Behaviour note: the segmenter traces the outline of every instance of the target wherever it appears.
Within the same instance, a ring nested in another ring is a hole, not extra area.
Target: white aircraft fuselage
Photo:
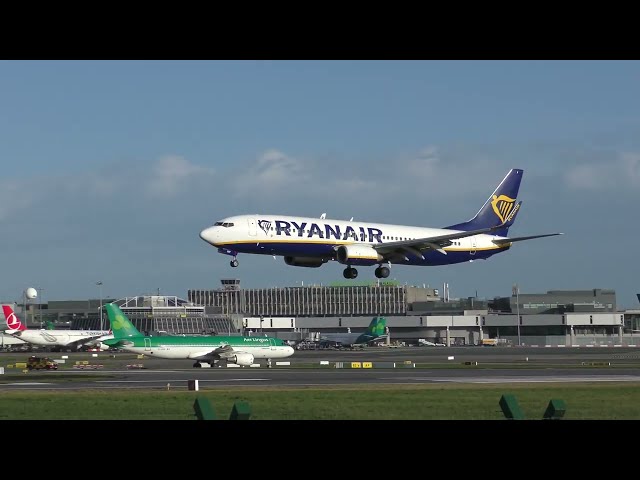
[[[319,218],[261,214],[230,216],[199,232],[200,238],[218,248],[218,252],[233,256],[231,267],[238,267],[236,256],[240,253],[283,256],[286,264],[301,267],[319,267],[332,259],[347,266],[343,273],[345,278],[356,278],[358,272],[353,266],[378,265],[375,272],[377,278],[386,278],[389,274],[391,264],[418,265],[447,265],[488,258],[495,254],[508,250],[513,242],[556,235],[557,233],[512,238],[507,236],[522,202],[515,203],[523,173],[522,169],[511,169],[472,219],[442,228],[437,228],[327,219],[324,214]]]
[[[98,342],[104,339],[113,338],[113,336],[109,331],[91,330],[69,330],[57,329],[49,330],[45,329],[37,330],[28,329],[11,334],[23,341],[37,345],[50,346],[67,346],[73,344],[77,344]]]
[[[436,250],[424,251],[421,256],[408,254],[387,260],[369,246],[406,240],[412,240],[450,234],[456,232],[452,230],[398,225],[288,216],[255,214],[227,217],[216,225],[203,230],[200,235],[204,240],[216,247],[240,253],[284,256],[288,264],[298,261],[302,263],[324,263],[330,260],[337,260],[338,247],[345,246],[349,254],[342,263],[354,265],[371,265],[390,262],[395,264],[416,265],[441,265],[465,262],[474,259],[485,258],[509,248],[510,244],[498,246],[492,240],[507,238],[493,235],[481,234],[454,240],[452,245],[442,248],[446,254]]]

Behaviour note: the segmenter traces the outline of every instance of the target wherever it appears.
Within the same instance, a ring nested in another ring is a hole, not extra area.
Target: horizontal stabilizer
[[[493,243],[497,245],[502,245],[525,240],[540,238],[559,235],[563,235],[563,233],[553,233],[549,234],[546,234],[529,236],[509,238],[502,239],[492,240]]]

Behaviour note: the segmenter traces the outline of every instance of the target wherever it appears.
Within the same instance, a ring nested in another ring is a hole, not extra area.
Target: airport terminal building
[[[606,289],[576,290],[552,290],[545,293],[522,293],[514,290],[509,297],[450,299],[446,283],[441,290],[423,286],[411,286],[383,280],[354,285],[318,285],[256,289],[242,289],[238,279],[221,279],[221,289],[188,289],[186,300],[177,296],[155,295],[140,295],[119,299],[52,301],[40,304],[14,305],[16,312],[26,318],[29,328],[40,328],[50,321],[58,328],[86,329],[109,328],[105,311],[101,312],[101,304],[116,302],[140,331],[153,335],[174,334],[267,335],[295,341],[317,338],[319,332],[364,331],[374,315],[386,317],[391,341],[417,345],[419,339],[450,345],[481,345],[491,338],[497,345],[558,346],[589,346],[640,345],[640,310],[617,311],[615,291]]]
[[[308,286],[261,289],[241,289],[239,281],[234,279],[222,279],[222,288],[214,290],[189,290],[187,296],[190,301],[211,308],[216,312],[229,317],[242,331],[259,332],[285,337],[288,333],[295,332],[302,338],[314,338],[314,332],[364,331],[373,316],[386,316],[391,338],[408,343],[417,343],[419,338],[449,345],[480,345],[486,339],[497,339],[501,345],[640,345],[638,326],[640,322],[640,310],[617,312],[615,291],[606,289],[576,290],[564,291],[554,290],[538,294],[526,294],[514,290],[510,297],[449,299],[448,285],[444,285],[441,293],[435,288],[402,285],[392,282],[374,282],[368,285],[346,286]]]

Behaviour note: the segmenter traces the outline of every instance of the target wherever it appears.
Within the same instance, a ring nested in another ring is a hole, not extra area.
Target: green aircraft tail
[[[129,337],[142,335],[134,326],[131,322],[116,304],[105,304],[105,307],[114,337],[114,340],[123,339]]]
[[[49,330],[54,330],[56,329],[55,325],[52,321],[48,320],[45,321],[46,329]]]
[[[368,332],[375,336],[383,336],[386,332],[386,317],[374,317],[369,325]]]
[[[386,335],[386,317],[374,317],[370,323],[366,331],[358,339],[366,342],[374,340],[382,336]]]

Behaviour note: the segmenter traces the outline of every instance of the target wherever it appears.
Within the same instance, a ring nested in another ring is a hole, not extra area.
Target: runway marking
[[[4,383],[0,384],[0,385],[15,386],[27,386],[48,385],[52,385],[52,383],[38,382],[16,382],[12,383]]]
[[[184,379],[161,380],[158,379],[154,380],[98,380],[93,383],[148,383],[169,382],[184,382],[188,380]],[[245,381],[268,381],[271,379],[263,378],[232,378],[230,379],[198,379],[199,383],[212,382],[222,382]]]
[[[468,377],[462,378],[445,378],[423,377],[380,377],[376,380],[405,380],[415,382],[438,382],[461,383],[533,383],[578,382],[614,382],[618,381],[625,382],[640,382],[640,376],[622,375],[618,376],[598,376],[564,377],[496,377],[472,378]]]
[[[470,378],[466,379],[432,379],[431,381],[439,382],[462,383],[548,383],[571,382],[577,383],[594,382],[640,382],[640,377],[634,376],[614,376],[610,377],[550,377],[538,378],[528,377],[506,378],[488,378],[474,379]]]

